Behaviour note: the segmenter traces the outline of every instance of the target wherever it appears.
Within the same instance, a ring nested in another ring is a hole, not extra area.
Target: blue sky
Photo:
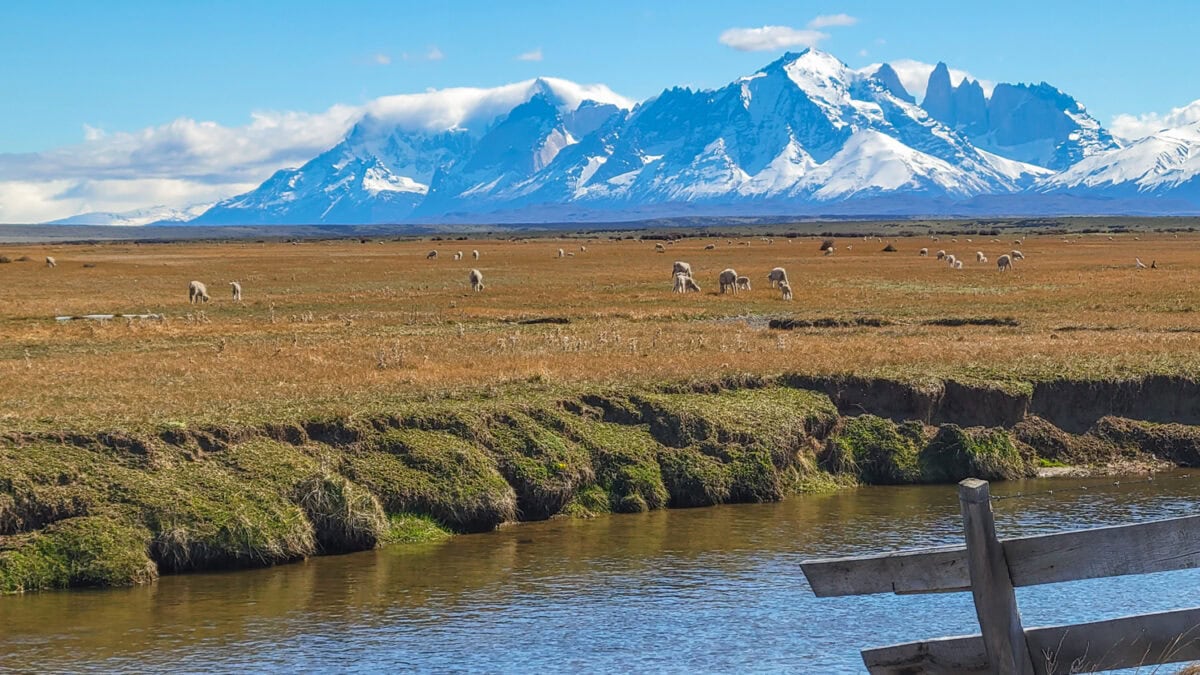
[[[706,1],[682,2],[464,2],[154,1],[6,0],[0,6],[0,160],[21,153],[49,153],[119,132],[133,133],[183,120],[234,127],[250,124],[252,112],[319,113],[337,105],[358,106],[380,96],[452,86],[492,86],[543,75],[605,85],[632,99],[644,99],[674,84],[716,88],[775,59],[784,49],[743,52],[717,39],[728,29],[776,26],[823,33],[817,44],[853,66],[900,59],[946,63],[989,81],[1048,81],[1078,98],[1106,126],[1119,114],[1161,114],[1200,98],[1197,8],[1187,0],[1139,3],[1008,0],[1000,4],[934,0],[902,2]],[[816,16],[850,18],[812,25]]]

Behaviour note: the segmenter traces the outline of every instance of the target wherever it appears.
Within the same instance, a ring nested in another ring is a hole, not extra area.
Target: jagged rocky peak
[[[883,63],[871,76],[881,82],[887,90],[900,99],[909,103],[916,103],[915,97],[910,94],[903,85],[898,75],[892,66],[888,63]]]

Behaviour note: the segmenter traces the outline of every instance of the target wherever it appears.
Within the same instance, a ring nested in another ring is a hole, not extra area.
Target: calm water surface
[[[978,631],[969,594],[814,598],[798,566],[806,558],[870,553],[962,541],[955,486],[868,487],[766,505],[745,505],[529,524],[419,547],[396,547],[263,570],[168,577],[149,587],[0,597],[0,670],[213,671],[419,670],[448,671],[862,672],[859,648]],[[993,484],[993,494],[1055,490],[994,503],[1001,537],[1197,513],[1200,479],[1175,472],[1153,481],[1050,480]],[[1200,570],[1022,588],[1017,593],[1026,626],[1084,621],[1192,606]]]

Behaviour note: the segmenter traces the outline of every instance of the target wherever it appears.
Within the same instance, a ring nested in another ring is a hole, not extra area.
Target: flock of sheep
[[[700,286],[694,279],[691,265],[683,261],[674,261],[672,274],[674,280],[673,293],[701,292]],[[718,274],[719,293],[724,294],[751,290],[751,279],[747,276],[740,276],[733,268],[727,268]],[[792,292],[785,269],[781,267],[775,267],[768,273],[767,278],[773,288],[780,289],[783,300],[792,300]]]
[[[1010,270],[1016,260],[1024,260],[1024,254],[1019,250],[1014,249],[1009,253],[1003,254],[998,257],[996,262],[999,272]],[[964,265],[963,261],[952,254],[948,254],[945,250],[938,250],[935,257],[939,261],[945,261],[952,269],[963,269]],[[990,260],[982,251],[975,251],[976,263],[985,264]],[[929,248],[921,248],[919,252],[920,256],[924,257],[929,255]]]

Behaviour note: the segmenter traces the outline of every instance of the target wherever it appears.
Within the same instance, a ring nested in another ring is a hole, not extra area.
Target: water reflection
[[[968,594],[815,599],[797,565],[803,559],[960,542],[958,500],[953,486],[868,487],[767,505],[735,506],[531,524],[420,547],[397,547],[264,570],[171,577],[145,588],[49,593],[0,598],[0,669],[147,670],[174,668],[198,671],[410,668],[441,671],[594,670],[857,672],[861,647],[976,630]],[[995,484],[994,494],[1038,493],[996,502],[997,527],[1004,536],[1194,513],[1200,481],[1172,473],[1154,481],[1066,480]],[[1200,574],[1191,571],[1019,589],[1026,625],[1088,620],[1192,605],[1177,589],[1194,587]]]

